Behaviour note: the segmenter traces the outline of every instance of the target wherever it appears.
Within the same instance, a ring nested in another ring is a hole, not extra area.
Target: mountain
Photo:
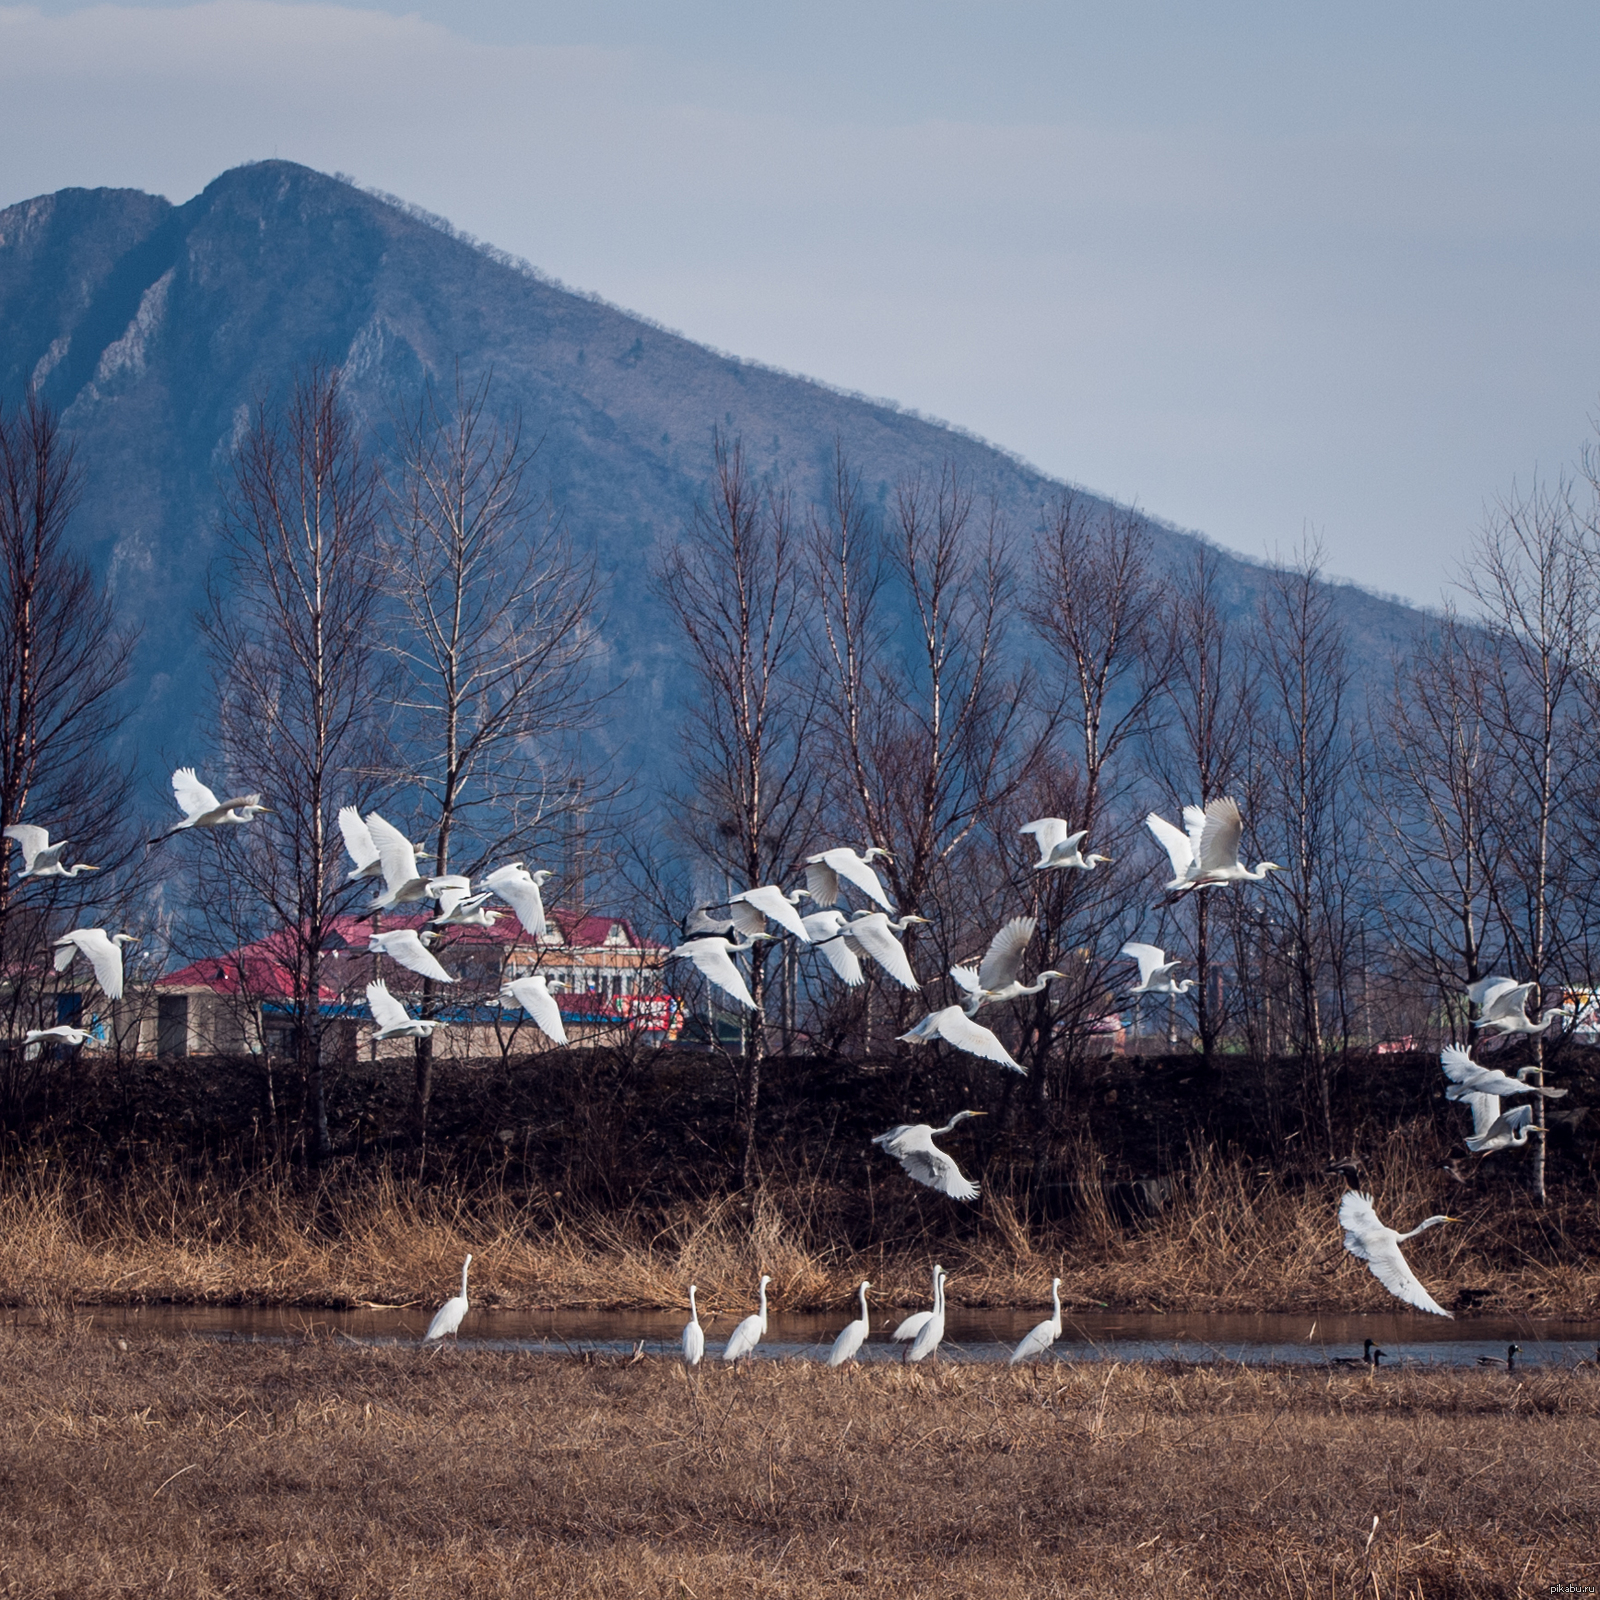
[[[628,685],[602,739],[629,763],[671,759],[676,656],[649,574],[653,549],[682,526],[707,480],[713,428],[741,437],[757,466],[788,475],[800,495],[820,488],[837,437],[873,492],[885,501],[898,477],[953,461],[1025,538],[1060,484],[977,438],[902,410],[713,351],[597,300],[571,291],[409,207],[299,166],[273,160],[231,170],[181,207],[139,191],[68,189],[0,210],[0,394],[15,399],[31,381],[62,411],[87,473],[78,534],[109,581],[122,615],[143,629],[134,735],[151,768],[200,757],[209,695],[204,662],[187,621],[200,601],[227,454],[253,399],[282,392],[289,374],[318,358],[344,366],[353,403],[378,427],[431,376],[450,386],[457,364],[469,379],[492,367],[497,407],[520,407],[552,495],[577,543],[593,548],[610,580],[607,671]],[[1338,601],[1363,657],[1379,660],[1412,633],[1420,615],[1400,603],[1341,585]],[[1248,604],[1264,572],[1243,558],[1226,557],[1227,585],[1237,606]],[[1164,558],[1185,560],[1195,536],[1156,525]]]

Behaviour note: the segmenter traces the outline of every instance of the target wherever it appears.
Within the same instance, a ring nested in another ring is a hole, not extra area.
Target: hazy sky
[[[710,344],[956,421],[1053,472],[1256,555],[1320,533],[1335,572],[1429,601],[1498,493],[1573,462],[1600,411],[1600,8],[1590,4],[1051,4],[1004,0],[771,4],[477,0],[370,8],[228,0],[198,6],[50,4],[0,10],[0,206],[66,185],[129,185],[185,200],[223,169],[254,157],[288,157],[406,197],[557,276]]]

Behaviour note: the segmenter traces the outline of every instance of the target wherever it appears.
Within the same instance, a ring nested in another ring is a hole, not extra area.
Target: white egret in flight
[[[1122,945],[1120,953],[1136,959],[1139,969],[1140,983],[1127,991],[1128,995],[1158,994],[1181,995],[1193,987],[1195,979],[1175,980],[1172,975],[1178,965],[1185,964],[1182,958],[1167,960],[1165,951],[1159,947],[1139,942],[1130,942]]]
[[[890,1338],[896,1342],[914,1340],[933,1314],[931,1310],[914,1313],[906,1318],[896,1327]],[[935,1264],[932,1270],[933,1297],[936,1304],[938,1297],[938,1285],[943,1273],[942,1266]]]
[[[544,977],[538,974],[530,974],[512,980],[503,987],[500,996],[501,1003],[514,1002],[532,1019],[536,1027],[559,1046],[566,1046],[568,1042],[557,999],[550,991]]]
[[[220,801],[211,789],[200,782],[194,768],[177,768],[171,779],[174,796],[184,819],[151,842],[157,843],[179,832],[196,828],[217,828],[225,825],[249,823],[258,814],[270,812],[270,808],[261,804],[261,794],[255,793]]]
[[[1234,799],[1225,797],[1210,801],[1203,808],[1185,807],[1184,815],[1188,830],[1185,834],[1152,812],[1145,821],[1168,852],[1175,876],[1165,887],[1176,896],[1199,888],[1231,883],[1263,881],[1268,873],[1283,870],[1278,864],[1263,860],[1254,870],[1244,866],[1239,858],[1244,820]]]
[[[467,1292],[468,1271],[473,1257],[468,1253],[463,1264],[460,1294],[447,1300],[435,1314],[424,1337],[424,1343],[443,1338],[447,1335],[458,1335],[459,1327],[469,1307]]]
[[[444,1025],[439,1019],[421,1019],[411,1017],[402,1002],[395,998],[382,980],[376,980],[367,984],[366,995],[377,1030],[371,1036],[374,1042],[396,1037],[429,1038],[437,1028]]]
[[[849,919],[838,908],[829,908],[802,918],[810,941],[819,949],[836,974],[847,986],[856,987],[865,982],[857,950],[848,936]]]
[[[682,1333],[682,1348],[685,1365],[691,1367],[697,1366],[703,1357],[705,1345],[704,1331],[699,1322],[696,1303],[697,1285],[691,1284],[688,1291],[689,1299],[690,1320],[685,1326]]]
[[[768,919],[776,922],[788,933],[803,942],[810,943],[810,936],[795,907],[800,898],[809,896],[809,890],[797,889],[787,894],[777,885],[762,885],[732,896],[725,904],[731,911],[729,922],[719,926],[703,915],[709,907],[698,908],[706,931],[719,931],[730,926],[747,936],[765,932]]]
[[[1097,864],[1109,864],[1112,858],[1100,854],[1082,855],[1081,844],[1087,835],[1088,829],[1070,833],[1066,819],[1050,817],[1031,821],[1020,828],[1019,833],[1033,835],[1041,857],[1034,865],[1034,870],[1071,869],[1092,870]]]
[[[945,1330],[945,1289],[947,1275],[941,1270],[936,1273],[934,1306],[926,1321],[917,1333],[905,1355],[904,1359],[907,1364],[919,1362],[935,1352],[942,1341]]]
[[[888,850],[874,845],[859,854],[848,847],[836,847],[805,859],[807,887],[810,896],[820,908],[837,904],[840,894],[840,880],[844,879],[889,913],[893,915],[894,908],[870,863],[877,858],[893,859]]]
[[[1467,1051],[1451,1044],[1441,1051],[1441,1066],[1451,1085],[1446,1091],[1446,1099],[1465,1102],[1472,1095],[1508,1097],[1520,1094],[1534,1094],[1547,1098],[1562,1098],[1568,1093],[1566,1089],[1533,1084],[1525,1081],[1527,1076],[1538,1071],[1536,1066],[1531,1065],[1520,1068],[1516,1078],[1473,1061]]]
[[[1513,1033],[1530,1034],[1542,1033],[1557,1019],[1567,1016],[1566,1008],[1560,1007],[1545,1010],[1537,1021],[1530,1019],[1525,1012],[1526,999],[1538,987],[1535,983],[1516,984],[1514,980],[1500,977],[1487,977],[1471,985],[1466,992],[1470,1000],[1480,1008],[1480,1016],[1471,1023],[1474,1028],[1496,1028],[1505,1036]]]
[[[1019,1073],[1025,1073],[1026,1069],[1014,1060],[994,1033],[966,1015],[962,1006],[957,1004],[930,1013],[906,1033],[897,1037],[902,1043],[919,1044],[938,1038],[965,1052],[990,1060]]]
[[[439,913],[429,920],[432,927],[462,926],[493,927],[501,913],[486,904],[492,895],[487,891],[470,895],[464,886],[466,879],[454,881],[439,880],[441,887],[438,895]]]
[[[951,1132],[962,1120],[987,1114],[979,1111],[961,1110],[944,1127],[934,1128],[927,1124],[901,1125],[873,1138],[872,1142],[898,1161],[911,1178],[954,1199],[971,1200],[977,1197],[980,1188],[962,1175],[953,1158],[932,1144],[934,1138]]]
[[[445,892],[459,889],[463,895],[471,891],[470,879],[457,874],[423,876],[419,870],[416,846],[377,813],[368,813],[366,822],[378,851],[385,892],[369,903],[370,909],[384,910],[441,896]]]
[[[929,919],[911,913],[891,922],[886,912],[862,912],[855,914],[843,927],[843,932],[897,982],[907,989],[915,990],[920,987],[911,968],[903,946],[894,935],[915,923],[926,923]]]
[[[1015,1365],[1044,1353],[1062,1334],[1062,1314],[1059,1291],[1061,1281],[1058,1276],[1052,1280],[1053,1316],[1035,1326],[1017,1346],[1010,1359],[1009,1365]]]
[[[388,956],[400,965],[425,977],[441,982],[452,983],[456,981],[423,942],[418,931],[410,928],[400,928],[370,935],[367,948],[371,952]]]
[[[733,1362],[751,1355],[767,1330],[768,1320],[766,1291],[771,1279],[767,1274],[760,1278],[759,1293],[759,1310],[743,1319],[735,1328],[726,1345],[721,1359],[725,1362]]]
[[[93,1040],[93,1035],[87,1030],[69,1025],[62,1024],[50,1028],[30,1030],[24,1035],[24,1058],[30,1060],[38,1059],[46,1045],[59,1043],[78,1048]]]
[[[534,939],[542,938],[547,930],[547,919],[541,892],[542,884],[553,874],[547,869],[527,870],[522,862],[516,862],[499,868],[480,881],[479,888],[490,890],[510,904],[524,930]]]
[[[1408,1265],[1399,1247],[1401,1243],[1436,1225],[1460,1220],[1446,1215],[1431,1215],[1407,1233],[1399,1233],[1380,1222],[1373,1208],[1371,1197],[1349,1189],[1341,1199],[1338,1218],[1344,1230],[1344,1246],[1354,1256],[1368,1265],[1370,1271],[1392,1295],[1417,1309],[1448,1318],[1452,1315],[1432,1299]]]
[[[993,937],[979,967],[960,965],[950,968],[950,975],[969,997],[965,1003],[966,1014],[973,1017],[983,1005],[999,1003],[1042,991],[1051,980],[1064,978],[1066,974],[1050,969],[1039,972],[1031,984],[1022,983],[1019,976],[1023,955],[1037,925],[1034,917],[1016,917],[1009,920]]]
[[[16,841],[23,855],[24,871],[18,875],[18,880],[29,877],[41,878],[51,876],[74,877],[81,873],[99,871],[98,867],[78,861],[70,869],[61,864],[61,856],[70,840],[63,839],[51,845],[47,829],[29,824],[14,824],[2,830],[5,837]]]
[[[337,818],[347,851],[354,865],[347,877],[346,882],[354,882],[383,876],[379,850],[369,827],[356,806],[348,805],[339,810]],[[426,855],[426,844],[414,843],[411,847],[415,856],[422,857]]]
[[[836,1338],[831,1348],[827,1363],[830,1368],[835,1368],[856,1357],[869,1332],[869,1324],[866,1292],[871,1286],[870,1281],[863,1280],[858,1289],[861,1316],[849,1322]]]
[[[1526,1144],[1530,1132],[1543,1134],[1548,1131],[1545,1127],[1533,1124],[1534,1111],[1531,1106],[1523,1104],[1493,1118],[1486,1127],[1479,1127],[1474,1135],[1465,1139],[1466,1148],[1479,1156],[1510,1147],[1520,1147]],[[1474,1099],[1490,1100],[1495,1097],[1481,1096]]]
[[[751,935],[746,943],[739,944],[718,936],[703,936],[689,940],[669,952],[669,958],[690,959],[706,979],[748,1009],[757,1009],[742,974],[732,959],[734,955],[750,950],[758,940],[773,938],[765,934]]]
[[[102,928],[73,929],[55,942],[54,970],[59,973],[67,970],[76,954],[81,954],[91,963],[97,984],[108,998],[114,1000],[121,998],[124,991],[124,969],[122,944],[136,942],[136,937],[123,933],[109,937]]]

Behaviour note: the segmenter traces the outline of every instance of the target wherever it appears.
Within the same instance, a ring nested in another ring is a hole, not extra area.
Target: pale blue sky
[[[1600,109],[1600,7],[1556,4],[1345,5],[977,4],[515,4],[508,0],[367,8],[229,0],[201,6],[50,4],[0,10],[0,90],[9,132],[0,150],[0,205],[66,185],[132,185],[184,200],[227,166],[275,153],[397,193],[556,275],[713,345],[952,419],[1054,472],[1256,555],[1319,532],[1336,572],[1429,601],[1496,494],[1574,460],[1600,407]]]

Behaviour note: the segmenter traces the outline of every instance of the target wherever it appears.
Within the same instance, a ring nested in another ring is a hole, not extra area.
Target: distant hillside
[[[145,761],[199,754],[190,719],[204,715],[208,694],[186,621],[201,598],[220,478],[245,407],[313,358],[344,364],[356,402],[378,424],[431,374],[449,383],[458,360],[468,377],[493,367],[497,404],[521,408],[551,490],[575,539],[597,551],[610,580],[609,669],[632,686],[606,733],[607,745],[633,760],[669,755],[674,652],[648,577],[652,547],[682,525],[707,476],[713,426],[741,436],[757,465],[787,473],[801,494],[819,486],[836,436],[880,496],[903,474],[954,460],[1025,536],[1058,485],[1001,451],[947,426],[714,352],[549,281],[407,209],[301,166],[272,161],[231,170],[182,207],[134,190],[66,190],[0,211],[0,394],[15,398],[31,379],[66,415],[89,475],[79,530],[112,582],[122,613],[145,628],[137,735]],[[1363,651],[1379,656],[1411,632],[1417,612],[1351,587],[1339,599]],[[1244,605],[1260,581],[1260,568],[1231,557],[1234,598]],[[1180,560],[1192,536],[1160,528],[1161,547]]]

